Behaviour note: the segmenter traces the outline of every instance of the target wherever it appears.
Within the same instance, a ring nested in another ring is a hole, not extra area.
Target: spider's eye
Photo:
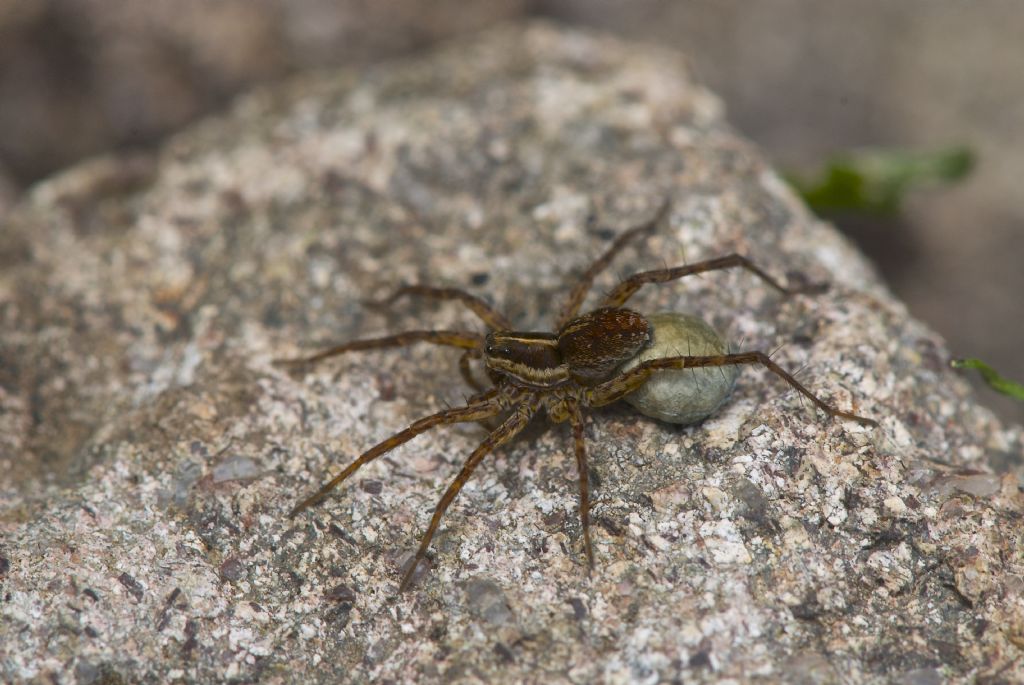
[[[485,347],[485,354],[489,356],[507,358],[512,355],[512,351],[510,347],[506,345],[491,344],[486,346]]]

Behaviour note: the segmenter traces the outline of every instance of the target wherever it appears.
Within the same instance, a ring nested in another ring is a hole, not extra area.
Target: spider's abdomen
[[[582,385],[591,386],[609,378],[621,364],[633,357],[650,343],[652,335],[650,324],[641,314],[625,308],[601,308],[571,320],[560,331],[557,338],[557,346],[572,378]]]

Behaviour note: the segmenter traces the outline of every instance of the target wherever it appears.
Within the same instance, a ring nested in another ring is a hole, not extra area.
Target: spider
[[[463,349],[458,368],[464,379],[478,392],[462,406],[446,409],[420,419],[367,450],[312,495],[297,504],[288,516],[292,517],[318,503],[363,466],[434,427],[464,422],[481,422],[504,417],[470,455],[437,504],[428,527],[400,583],[399,592],[407,590],[447,509],[485,456],[515,437],[542,408],[554,423],[569,422],[572,429],[579,484],[579,510],[588,569],[594,564],[590,532],[588,472],[583,420],[584,408],[605,406],[631,395],[661,370],[760,364],[776,374],[829,416],[875,427],[876,421],[837,409],[816,396],[761,350],[700,356],[668,356],[642,361],[626,372],[619,368],[651,344],[653,329],[647,317],[623,306],[643,285],[669,282],[694,274],[737,267],[747,270],[784,295],[821,291],[821,286],[785,287],[742,255],[736,253],[683,266],[639,272],[628,277],[606,295],[598,308],[582,315],[578,314],[595,278],[628,243],[654,230],[670,211],[666,200],[651,219],[622,233],[580,277],[560,313],[556,332],[524,332],[515,330],[506,317],[479,298],[463,290],[422,285],[402,286],[383,302],[389,304],[406,295],[461,302],[489,327],[486,335],[454,330],[413,330],[378,338],[357,340],[326,349],[307,357],[275,360],[275,364],[301,368],[347,352],[404,346],[421,342]],[[492,386],[482,388],[472,374],[471,362],[482,358]]]

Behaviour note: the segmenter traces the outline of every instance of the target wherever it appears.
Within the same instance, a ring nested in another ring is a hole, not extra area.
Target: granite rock
[[[661,681],[918,682],[1024,679],[1023,499],[1016,475],[998,470],[1023,452],[1021,430],[1002,427],[947,368],[944,341],[913,319],[848,242],[808,213],[754,148],[727,127],[717,98],[693,80],[678,54],[542,24],[526,24],[462,40],[422,57],[366,69],[306,76],[244,97],[230,112],[178,135],[153,157],[95,159],[36,186],[8,217],[0,259],[0,678],[11,681],[110,682],[657,682]],[[443,487],[487,429],[472,425],[430,432],[366,468],[318,507],[289,520],[288,509],[356,454],[419,417],[464,400],[455,351],[421,347],[350,355],[300,375],[285,374],[270,361],[328,342],[426,326],[480,330],[472,315],[455,305],[405,301],[387,310],[365,304],[403,282],[468,288],[490,299],[524,329],[546,329],[575,276],[621,231],[647,218],[667,195],[674,205],[657,234],[626,251],[597,285],[606,290],[620,273],[741,251],[774,275],[832,283],[827,294],[781,298],[747,273],[727,272],[642,290],[632,303],[641,311],[694,311],[743,348],[768,350],[826,400],[879,420],[879,429],[827,420],[763,370],[744,369],[731,401],[696,427],[674,428],[618,406],[588,414],[596,567],[587,575],[576,511],[576,472],[567,429],[538,423],[483,464],[449,512],[411,593],[397,595],[397,582]]]

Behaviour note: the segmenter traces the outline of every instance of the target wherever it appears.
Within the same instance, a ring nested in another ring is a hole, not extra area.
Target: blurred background
[[[910,191],[880,211],[832,207],[828,214],[873,258],[887,281],[914,313],[948,338],[953,355],[981,357],[1010,378],[1024,380],[1024,200],[1017,186],[1024,177],[1024,4],[1018,0],[861,0],[855,3],[822,3],[815,0],[632,0],[431,0],[0,0],[0,221],[27,186],[84,157],[102,152],[147,149],[194,119],[224,106],[233,96],[254,85],[306,69],[361,64],[415,52],[435,42],[523,16],[545,16],[683,50],[698,76],[725,99],[731,124],[761,145],[777,167],[813,187],[833,159],[864,148],[929,152],[957,147],[968,152],[970,172],[958,181]],[[975,380],[981,400],[1009,420],[1024,423],[1024,405],[994,392]]]

